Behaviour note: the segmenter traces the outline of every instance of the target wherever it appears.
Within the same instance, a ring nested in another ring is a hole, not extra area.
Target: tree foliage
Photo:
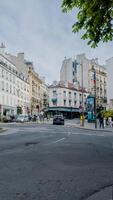
[[[113,117],[113,110],[108,110],[106,111],[102,111],[103,116],[107,118],[109,117]]]
[[[62,3],[62,10],[63,12],[67,12],[73,9],[74,8],[78,8],[77,19],[77,21],[73,24],[72,29],[73,32],[76,33],[82,29],[86,32],[82,35],[82,39],[88,39],[88,45],[91,45],[91,47],[96,47],[100,41],[105,42],[112,41],[113,37],[113,0],[63,0]]]

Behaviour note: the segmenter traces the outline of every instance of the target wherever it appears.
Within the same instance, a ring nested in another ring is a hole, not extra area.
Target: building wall
[[[89,61],[85,56],[85,54],[79,54],[81,55],[77,55],[76,58],[77,64],[78,62],[77,69],[77,80],[80,86],[82,86],[82,76],[83,78],[83,87],[88,89],[89,91],[88,80],[88,75],[89,67],[90,63],[89,65]],[[83,72],[83,77],[82,75]]]
[[[22,107],[23,114],[24,112],[25,114],[28,106],[29,108],[29,90],[25,90],[24,88],[29,88],[29,84],[24,77],[21,77],[17,70],[17,69],[14,64],[9,61],[5,56],[5,54],[1,54],[0,57],[0,110],[2,115],[5,114],[16,114],[17,112],[17,106]],[[20,83],[20,88],[19,86]]]
[[[75,87],[81,89],[83,85],[83,87],[84,89],[90,92],[90,94],[94,95],[95,92],[94,89],[95,88],[93,78],[94,80],[94,69],[92,68],[95,68],[96,72],[96,79],[97,79],[96,83],[97,87],[96,86],[97,100],[97,104],[100,105],[104,104],[105,107],[107,102],[107,74],[106,69],[98,64],[98,59],[91,59],[91,60],[86,58],[85,54],[81,54],[76,56],[76,60],[74,60],[74,61],[76,64],[76,71],[75,75],[76,83],[75,81],[77,87]],[[65,59],[63,62],[60,73],[60,80],[67,82],[73,83],[73,61],[72,59]]]
[[[18,53],[17,56],[10,54],[6,54],[6,56],[13,64],[14,62],[14,64],[16,67],[19,73],[22,73],[24,76],[25,77],[27,78],[28,74],[28,69],[26,65],[26,62],[24,58],[24,53]]]
[[[109,59],[106,61],[106,67],[108,76],[107,77],[107,90],[108,104],[109,104],[111,99],[113,99],[113,85],[112,87],[113,79],[113,57]]]
[[[47,92],[45,85],[44,76],[42,79],[39,75],[35,70],[34,67],[33,63],[29,61],[26,61],[24,57],[24,53],[18,53],[17,56],[11,55],[12,54],[7,54],[7,56],[16,66],[19,72],[21,72],[25,77],[29,79],[29,90],[30,108],[30,112],[33,116],[35,114],[37,115],[44,107],[46,102],[44,101],[48,101],[48,97]]]
[[[60,72],[60,81],[68,82],[75,83],[76,81],[76,64],[75,59],[70,58],[68,59],[63,60],[62,65]]]
[[[64,87],[51,86],[53,87],[49,87],[49,107],[54,107],[59,106],[68,107],[79,108],[82,104],[82,92],[80,91],[75,90],[77,89],[73,90],[75,89],[71,89]],[[90,93],[84,92],[83,96],[84,108],[85,108],[86,99],[89,94]]]

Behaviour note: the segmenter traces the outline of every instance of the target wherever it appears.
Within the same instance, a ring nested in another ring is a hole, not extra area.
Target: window
[[[10,81],[12,81],[12,74],[10,74]]]
[[[2,101],[4,105],[5,103],[5,98],[3,93],[2,97]]]
[[[76,74],[77,70],[76,64],[77,66],[76,59],[73,63],[73,68]]]
[[[57,102],[55,101],[53,101],[53,105],[56,106],[57,106]]]
[[[2,77],[4,77],[4,70],[2,68]]]
[[[71,98],[71,92],[69,92],[69,98]]]
[[[21,82],[21,89],[23,89],[23,86]]]
[[[66,106],[66,100],[64,100],[64,106]]]
[[[10,85],[10,93],[12,93],[12,85]]]
[[[74,98],[76,98],[76,93],[74,93]]]
[[[15,83],[15,76],[13,74],[13,83]]]
[[[8,72],[6,72],[6,78],[8,81]]]
[[[9,101],[8,96],[7,94],[6,100],[7,106],[9,103],[8,99]]]
[[[10,97],[10,105],[12,105],[12,97]]]
[[[76,108],[76,105],[77,101],[74,101],[74,105]]]
[[[19,89],[19,81],[17,81],[17,86]]]
[[[79,100],[82,101],[82,94],[79,94]]]
[[[66,96],[66,91],[63,91],[63,95],[65,99]]]
[[[8,83],[6,83],[6,92],[8,92]]]
[[[13,93],[15,96],[15,86],[13,89]]]
[[[73,70],[73,75],[74,77],[75,73]]]
[[[56,91],[53,91],[53,97],[56,97],[57,95]]]
[[[26,91],[26,85],[24,83],[24,91]]]
[[[4,81],[2,81],[2,90],[4,90]]]
[[[71,100],[69,100],[69,106],[71,106]]]

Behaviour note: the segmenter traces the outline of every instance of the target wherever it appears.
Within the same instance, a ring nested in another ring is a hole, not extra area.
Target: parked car
[[[2,121],[6,123],[11,122],[12,122],[12,120],[10,116],[3,116],[2,119]]]
[[[28,122],[29,121],[29,117],[24,115],[19,115],[16,120],[16,122]]]
[[[53,119],[53,125],[64,125],[65,121],[63,115],[55,115]]]

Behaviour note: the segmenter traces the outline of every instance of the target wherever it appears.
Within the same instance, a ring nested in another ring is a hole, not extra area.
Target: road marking
[[[71,134],[71,132],[68,132],[68,136],[72,135]]]
[[[101,134],[96,134],[92,133],[94,134],[90,133],[72,133],[70,134],[77,135],[82,135],[86,136],[84,135],[88,136],[92,136],[105,137],[105,135]]]
[[[51,142],[45,145],[53,144],[57,143],[67,138],[61,138],[61,139]]]

